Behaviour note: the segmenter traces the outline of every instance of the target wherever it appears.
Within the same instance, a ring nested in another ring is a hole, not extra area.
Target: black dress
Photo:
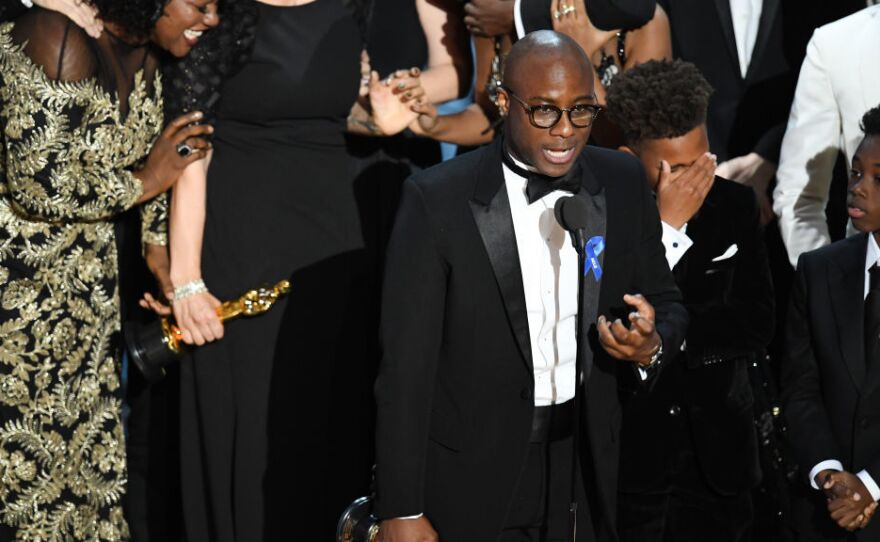
[[[188,541],[332,540],[336,517],[350,500],[367,491],[370,473],[371,375],[376,363],[376,262],[363,241],[359,195],[363,191],[355,183],[355,164],[345,149],[346,118],[358,92],[362,35],[351,12],[338,0],[319,0],[293,8],[261,4],[252,55],[240,71],[223,84],[214,140],[214,152],[207,178],[207,207],[202,256],[202,274],[211,292],[224,301],[258,285],[291,279],[292,292],[264,316],[230,323],[222,340],[199,349],[181,371],[181,437],[184,513]]]
[[[373,204],[366,217],[365,238],[368,244],[377,247],[380,264],[384,259],[384,249],[390,234],[400,197],[400,191],[403,181],[412,174],[440,162],[441,156],[439,143],[428,138],[418,137],[407,130],[391,137],[376,137],[351,134],[347,136],[349,153],[358,160],[358,183],[372,193]],[[407,70],[413,67],[426,69],[428,60],[428,44],[420,22],[415,0],[377,0],[372,3],[366,35],[366,47],[369,54],[371,67],[384,79],[399,69]]]

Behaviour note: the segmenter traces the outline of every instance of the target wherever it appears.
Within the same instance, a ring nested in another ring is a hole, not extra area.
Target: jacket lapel
[[[527,312],[520,264],[510,206],[504,181],[501,159],[501,138],[497,138],[487,149],[478,167],[475,194],[470,203],[471,210],[495,275],[496,281],[503,300],[509,323],[522,355],[533,377],[532,369],[533,365]]]
[[[730,57],[736,70],[737,74],[741,73],[739,63],[730,7],[729,0],[714,0],[720,23]]]
[[[746,75],[747,80],[752,77],[754,72],[760,63],[757,59],[760,59],[769,42],[776,16],[779,9],[780,0],[763,0],[763,5],[760,19],[758,32]]]
[[[589,167],[589,162],[583,154],[580,158],[582,167],[582,189],[574,196],[586,201],[589,210],[586,234],[587,240],[599,236],[606,239],[606,202],[604,189]],[[584,282],[582,304],[583,310],[580,324],[583,334],[581,349],[582,353],[584,383],[588,380],[593,364],[593,352],[589,345],[589,338],[597,320],[601,287],[601,279],[597,280],[588,263]],[[604,269],[605,250],[598,255],[600,267]]]
[[[853,246],[851,250],[841,251],[840,257],[832,261],[829,270],[828,280],[830,289],[835,322],[837,327],[842,357],[857,388],[864,394],[878,383],[880,372],[877,367],[872,368],[871,374],[867,375],[864,350],[864,301],[863,297],[864,273],[864,263],[866,255],[867,243],[864,234],[847,239],[846,243],[861,242],[861,248]]]

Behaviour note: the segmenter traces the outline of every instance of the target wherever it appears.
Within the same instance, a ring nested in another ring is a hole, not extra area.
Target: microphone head
[[[570,232],[574,232],[585,229],[588,224],[588,217],[589,211],[586,203],[583,199],[569,196],[558,199],[555,205],[554,210],[555,218],[562,228]]]

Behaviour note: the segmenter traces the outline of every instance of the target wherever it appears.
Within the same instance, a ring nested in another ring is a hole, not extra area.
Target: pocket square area
[[[731,244],[721,255],[716,257],[711,260],[713,262],[717,262],[725,260],[730,258],[734,256],[738,252],[738,248],[737,244]]]

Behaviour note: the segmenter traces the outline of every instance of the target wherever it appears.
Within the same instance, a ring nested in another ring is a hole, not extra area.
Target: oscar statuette
[[[125,343],[131,359],[149,382],[159,381],[165,374],[165,367],[180,360],[189,348],[182,342],[182,332],[168,317],[145,324],[129,322],[125,326]],[[274,305],[278,298],[288,293],[290,289],[290,281],[282,280],[272,287],[262,287],[248,291],[238,299],[227,301],[217,308],[217,315],[223,323],[240,316],[255,316],[265,313]]]

